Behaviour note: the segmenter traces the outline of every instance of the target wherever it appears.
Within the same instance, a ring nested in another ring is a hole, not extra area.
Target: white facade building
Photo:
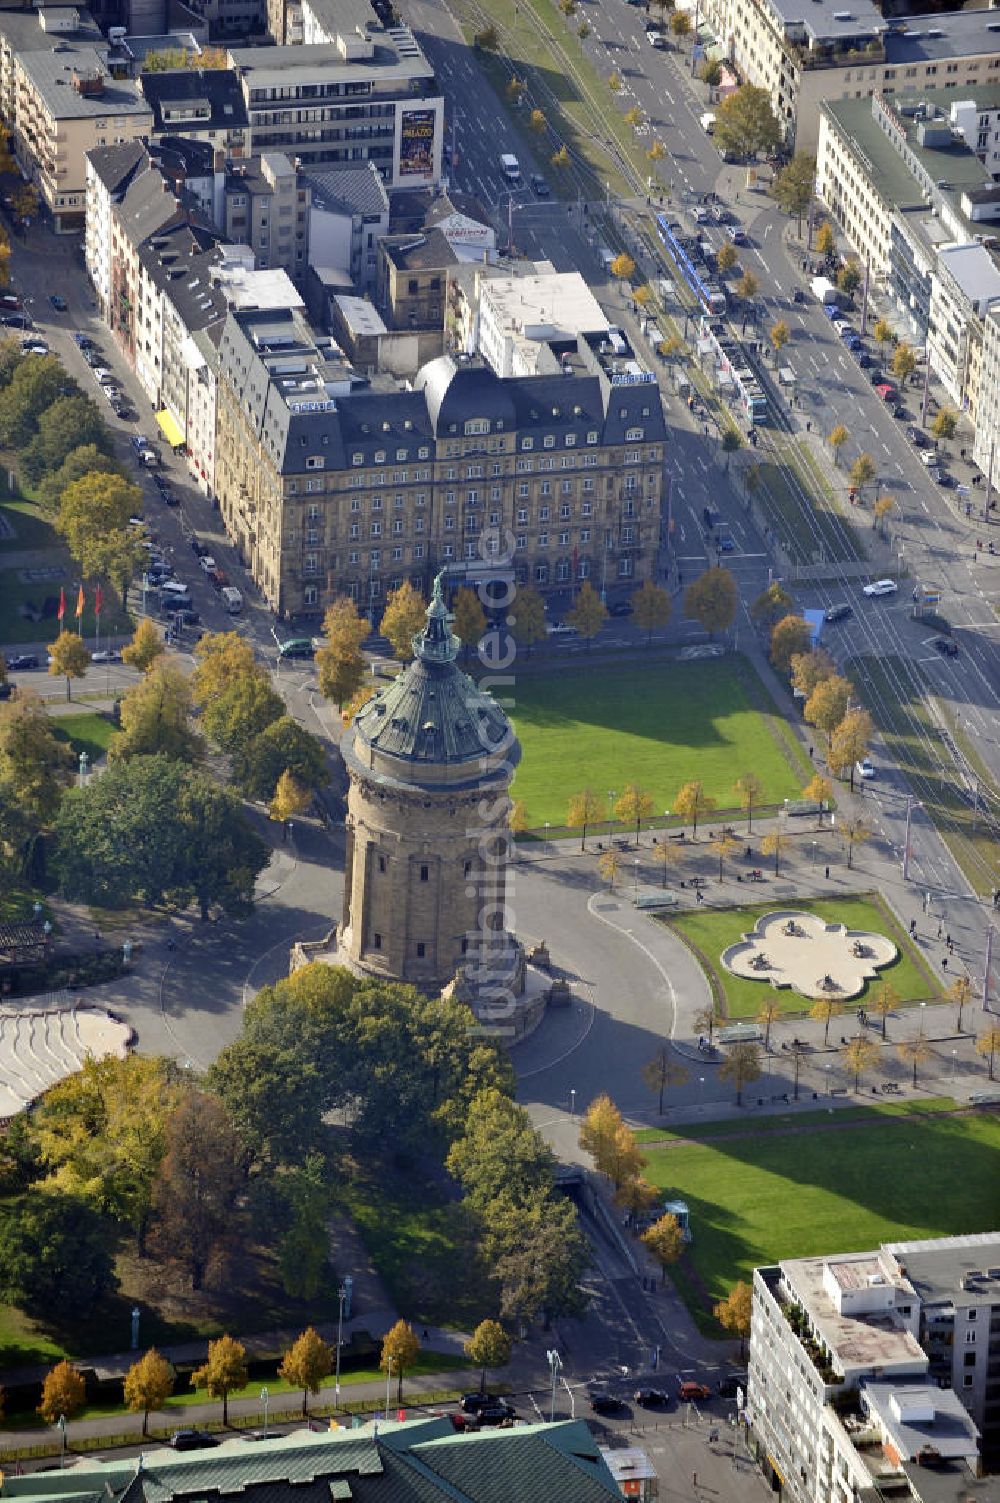
[[[611,325],[579,272],[546,273],[519,277],[478,277],[478,311],[477,348],[499,377],[535,375],[544,344],[575,341],[579,334],[605,335]]]

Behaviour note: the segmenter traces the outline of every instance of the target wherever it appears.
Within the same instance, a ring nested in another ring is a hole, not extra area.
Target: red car
[[[679,1397],[681,1401],[690,1402],[701,1400],[708,1400],[711,1396],[711,1390],[706,1384],[692,1380],[686,1380],[679,1383]]]
[[[876,393],[887,403],[897,401],[897,394],[895,389],[891,384],[883,382],[879,384],[875,387]]]

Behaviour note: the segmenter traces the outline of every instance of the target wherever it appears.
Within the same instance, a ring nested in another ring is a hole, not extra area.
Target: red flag
[[[99,583],[96,588],[94,603],[94,612],[96,617],[99,618],[101,614],[103,601],[102,589]]]
[[[75,614],[78,619],[83,615],[85,599],[83,586],[81,582],[79,589],[77,602],[75,610]]]
[[[60,599],[57,614],[57,620],[61,623],[64,618],[66,609],[65,592],[64,586],[60,588]]]

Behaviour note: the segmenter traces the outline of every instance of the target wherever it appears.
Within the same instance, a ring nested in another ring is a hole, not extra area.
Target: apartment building
[[[104,40],[90,10],[84,6],[57,5],[40,9],[0,10],[0,115],[8,126],[15,130],[17,100],[15,58],[20,54],[32,51],[50,51],[57,41],[70,41],[99,46]]]
[[[182,135],[189,139],[206,143],[223,154],[226,160],[241,158],[250,154],[249,123],[244,95],[236,74],[229,69],[198,71],[179,71],[141,74],[138,84],[152,112],[152,134],[157,137]]]
[[[990,10],[968,10],[902,19],[886,19],[870,0],[856,0],[848,7],[839,0],[813,0],[805,7],[793,0],[708,0],[704,10],[728,56],[744,79],[768,90],[787,139],[799,151],[816,151],[822,103],[932,88],[962,91],[955,97],[964,98],[977,87],[1000,82],[1000,23]]]
[[[318,340],[297,313],[263,314],[230,312],[221,339],[216,475],[222,519],[263,595],[279,616],[318,615],[335,596],[348,594],[376,617],[388,591],[408,577],[423,589],[442,567],[461,580],[500,569],[500,536],[514,536],[516,578],[549,592],[588,578],[604,589],[630,588],[654,572],[658,547],[665,424],[654,378],[639,366],[620,335],[615,343],[581,340],[552,351],[548,373],[504,381],[482,363],[442,356],[420,369],[410,388],[361,381],[330,343]]]
[[[894,305],[903,333],[914,343],[926,346],[930,365],[943,383],[952,401],[976,422],[982,385],[980,375],[984,315],[1000,295],[1000,268],[992,238],[1000,221],[1000,188],[993,181],[976,138],[976,149],[969,148],[967,131],[958,124],[959,114],[968,121],[967,101],[955,101],[941,90],[860,100],[828,102],[822,106],[817,169],[817,195],[839,223],[873,279]]]
[[[378,244],[388,232],[390,218],[389,197],[384,181],[374,164],[369,162],[359,167],[305,170],[303,178],[311,193],[309,228],[310,263],[317,268],[334,269],[345,274],[351,284],[367,291],[376,285]]]
[[[534,375],[550,343],[576,339],[580,334],[607,339],[611,325],[580,273],[545,272],[522,276],[477,275],[475,300],[478,311],[476,331],[477,349],[499,376]]]
[[[15,151],[23,171],[37,184],[57,232],[83,229],[85,216],[87,152],[102,145],[121,144],[149,134],[153,117],[145,100],[130,80],[118,80],[108,75],[105,49],[60,38],[47,49],[18,52],[13,57],[15,104],[12,120]]]
[[[1000,1233],[886,1245],[869,1252],[791,1260],[755,1270],[746,1417],[758,1458],[773,1486],[792,1503],[852,1503],[860,1497],[959,1503],[971,1491],[984,1459],[991,1460],[1000,1433],[1000,1297]]]
[[[110,321],[112,278],[112,209],[121,199],[138,172],[146,167],[148,159],[143,141],[134,141],[119,146],[101,147],[87,153],[85,172],[85,235],[84,244],[85,262],[90,280],[96,294],[101,317]]]
[[[330,42],[229,50],[229,62],[240,78],[255,152],[290,151],[306,165],[374,163],[390,188],[419,187],[440,179],[444,101],[431,67],[406,27],[385,29],[371,17],[362,29],[345,30]]]
[[[459,258],[442,231],[433,229],[414,235],[392,235],[384,237],[377,247],[377,279],[376,302],[388,326],[397,329],[421,329],[443,331],[446,288],[449,269],[458,263]]]
[[[979,393],[973,452],[975,463],[986,478],[989,500],[994,502],[993,488],[997,478],[1000,459],[1000,309],[992,307],[983,320],[983,337],[979,355],[979,366],[976,374]]]
[[[295,281],[303,277],[308,263],[311,187],[286,154],[276,151],[231,163],[225,174],[223,201],[215,219],[228,240],[252,246],[257,268],[281,268]]]

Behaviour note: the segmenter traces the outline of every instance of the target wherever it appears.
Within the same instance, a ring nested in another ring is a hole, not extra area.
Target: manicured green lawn
[[[1000,1120],[991,1116],[918,1116],[911,1109],[892,1116],[880,1113],[878,1121],[838,1128],[839,1114],[827,1118],[828,1128],[796,1118],[788,1135],[762,1134],[756,1121],[738,1136],[684,1146],[648,1150],[647,1178],[690,1204],[693,1235],[687,1269],[678,1267],[678,1282],[688,1303],[702,1316],[739,1278],[748,1279],[755,1266],[793,1257],[862,1250],[886,1240],[916,1239],[994,1230],[1000,1217]]]
[[[809,765],[748,661],[738,656],[692,662],[567,669],[551,675],[525,676],[517,681],[513,717],[522,748],[522,760],[513,785],[513,796],[526,802],[529,828],[564,825],[570,795],[589,787],[607,811],[607,792],[634,782],[652,794],[655,814],[662,816],[684,783],[698,778],[722,810],[738,804],[732,784],[743,771],[754,770],[765,788],[764,801],[774,803],[798,794],[810,776]]]
[[[91,764],[106,754],[111,739],[115,733],[115,727],[109,718],[97,712],[72,713],[60,715],[56,709],[50,712],[55,737],[69,744],[75,757],[79,758],[81,752],[86,751]]]
[[[62,542],[51,523],[30,500],[19,498],[0,500],[0,512],[10,523],[14,536],[6,536],[6,528],[0,539],[0,552],[16,552],[64,547]],[[6,481],[4,477],[3,490],[6,496]]]
[[[809,1010],[811,1002],[790,988],[773,989],[767,982],[734,976],[722,966],[719,957],[726,948],[751,929],[759,917],[779,906],[783,908],[793,906],[815,914],[828,922],[841,922],[851,929],[865,929],[885,934],[895,942],[900,955],[894,963],[880,970],[879,976],[890,982],[904,1004],[938,997],[941,989],[889,911],[874,899],[854,897],[841,899],[796,900],[721,910],[701,909],[662,919],[686,938],[709,973],[716,996],[728,1018],[754,1018],[766,999],[776,1001],[783,1011],[797,1013]],[[864,999],[879,982],[868,982],[858,999],[852,999],[852,1007]]]

